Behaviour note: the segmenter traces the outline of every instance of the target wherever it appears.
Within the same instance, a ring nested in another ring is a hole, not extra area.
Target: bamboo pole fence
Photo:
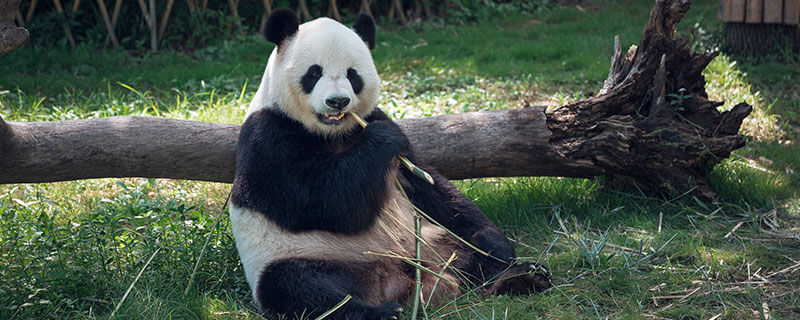
[[[130,47],[133,39],[140,39],[137,44],[149,44],[149,50],[156,51],[164,44],[165,38],[170,32],[171,19],[179,14],[185,23],[187,14],[193,22],[200,23],[194,16],[201,12],[213,12],[217,15],[228,17],[230,22],[234,22],[241,31],[243,26],[250,30],[259,30],[266,18],[272,11],[275,4],[273,0],[231,0],[223,1],[193,0],[106,0],[85,1],[88,5],[80,0],[23,0],[15,17],[18,25],[23,26],[37,23],[39,19],[53,19],[50,11],[57,14],[56,25],[61,27],[61,36],[73,49],[79,42],[86,42],[88,30],[104,30],[104,44],[115,48]],[[346,23],[360,12],[364,12],[374,16],[387,18],[401,26],[438,16],[443,17],[447,15],[447,10],[454,5],[446,1],[426,0],[403,1],[399,0],[371,0],[349,1],[327,0],[289,0],[289,6],[305,21],[324,16]],[[186,32],[186,27],[182,24],[179,30],[173,32]],[[182,37],[171,37],[171,41]],[[131,28],[132,24],[140,27]]]

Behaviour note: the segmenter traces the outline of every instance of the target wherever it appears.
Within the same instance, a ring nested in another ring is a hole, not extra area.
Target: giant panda
[[[447,282],[422,272],[422,297],[428,301],[447,301],[466,288],[484,294],[525,294],[541,291],[550,286],[549,273],[534,263],[515,263],[515,251],[507,238],[475,205],[434,169],[421,164],[403,131],[378,108],[380,81],[369,50],[375,46],[375,22],[369,15],[359,15],[352,29],[330,19],[322,18],[299,25],[297,14],[287,8],[274,11],[265,22],[264,36],[276,46],[269,57],[260,87],[252,100],[239,136],[235,177],[232,189],[230,212],[232,230],[246,278],[258,307],[267,315],[293,317],[318,315],[332,308],[349,294],[352,298],[328,317],[335,319],[397,319],[402,311],[401,303],[410,300],[414,290],[414,266],[403,260],[415,258],[414,206],[436,221],[422,220],[423,247],[421,264],[433,272],[442,273]],[[432,185],[398,165],[397,155],[403,155],[432,175],[436,182]],[[349,112],[355,113],[370,123],[362,129]],[[483,255],[450,234],[447,230],[487,253]],[[447,266],[446,261],[454,254],[456,258]],[[405,191],[400,191],[395,182],[399,181]]]

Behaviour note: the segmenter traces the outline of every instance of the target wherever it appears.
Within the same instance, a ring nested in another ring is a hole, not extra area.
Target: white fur
[[[324,135],[335,135],[349,130],[357,124],[351,117],[347,117],[339,125],[328,125],[319,121],[316,114],[335,113],[339,111],[328,108],[324,100],[333,95],[350,97],[351,102],[342,112],[353,111],[363,117],[370,113],[377,104],[380,88],[380,80],[368,48],[361,38],[351,29],[333,20],[326,18],[320,18],[300,25],[297,34],[284,41],[279,48],[274,49],[270,56],[260,85],[247,111],[248,116],[255,111],[277,105],[291,117],[303,123],[309,131]],[[309,95],[303,92],[300,82],[309,67],[315,64],[319,65],[323,68],[322,77]],[[360,94],[356,95],[346,76],[348,67],[355,69],[363,80],[364,86]]]
[[[390,192],[392,201],[386,204],[379,216],[377,222],[364,232],[353,235],[336,234],[325,231],[313,231],[297,233],[287,232],[259,212],[231,205],[230,210],[231,225],[239,255],[244,268],[247,281],[254,295],[261,274],[270,263],[284,258],[323,258],[330,261],[340,261],[350,263],[378,259],[379,256],[366,254],[366,252],[385,254],[390,251],[410,258],[414,252],[413,217],[410,205],[399,193],[398,189],[392,188]],[[426,226],[425,237],[439,237],[442,233],[440,228],[433,226]]]

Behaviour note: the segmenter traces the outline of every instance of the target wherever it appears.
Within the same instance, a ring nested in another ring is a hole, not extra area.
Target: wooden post
[[[728,21],[731,22],[745,22],[745,16],[746,0],[732,0],[731,3],[730,15]]]
[[[746,17],[746,23],[761,23],[763,14],[763,0],[747,0]]]
[[[66,23],[62,23],[62,27],[71,46],[74,49],[76,45],[74,38],[69,27]],[[62,15],[62,17],[65,17],[64,14],[62,5],[60,1],[61,0],[54,0],[54,4],[58,13]]]
[[[115,32],[108,14],[107,8],[105,5],[104,0],[97,0],[101,15],[107,30],[108,35],[115,49],[119,47],[119,43],[116,36]]]
[[[784,4],[783,21],[784,24],[793,25],[797,25],[800,21],[800,0],[785,0]]]
[[[727,22],[730,15],[731,1],[733,0],[720,0],[718,8],[717,18],[723,21]]]
[[[158,34],[158,41],[160,42],[163,38],[164,33],[168,22],[170,13],[173,5],[174,4],[174,0],[168,0],[166,9],[165,10],[162,17],[160,26]]]
[[[764,0],[764,4],[763,21],[765,23],[782,23],[782,0]]]

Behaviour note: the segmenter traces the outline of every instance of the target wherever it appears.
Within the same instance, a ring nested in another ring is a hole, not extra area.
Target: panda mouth
[[[328,114],[318,114],[318,116],[323,123],[330,124],[336,124],[342,121],[342,119],[347,115],[344,113],[338,112],[340,113]]]

